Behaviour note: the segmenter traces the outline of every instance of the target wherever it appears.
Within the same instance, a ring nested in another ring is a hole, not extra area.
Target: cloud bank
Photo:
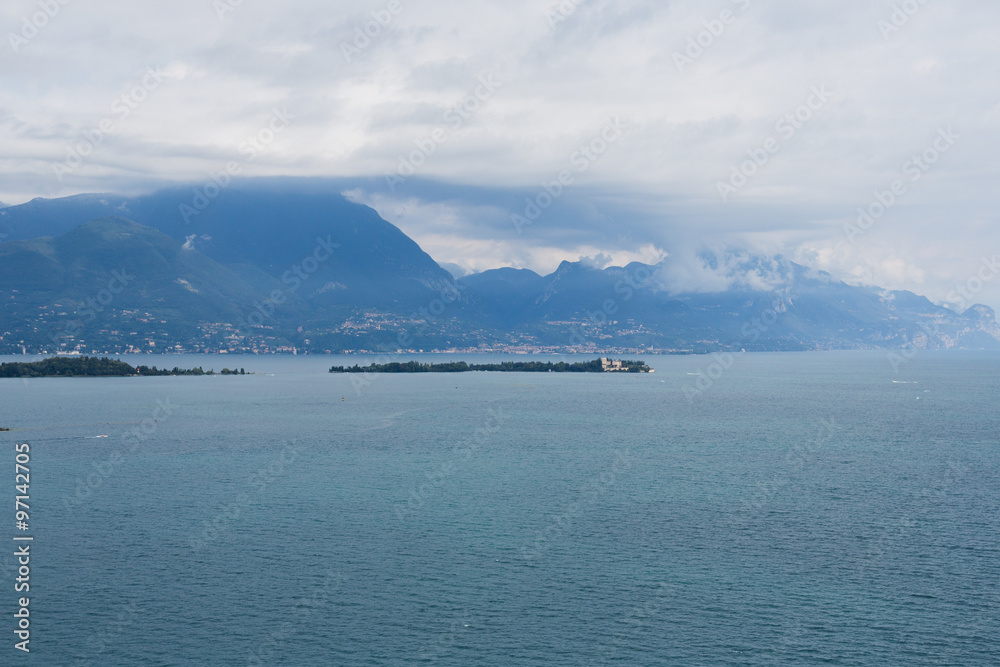
[[[988,0],[923,1],[793,0],[486,2],[384,0],[376,2],[182,0],[168,5],[105,0],[15,0],[0,7],[0,140],[0,200],[9,203],[93,191],[141,192],[166,182],[202,182],[234,162],[242,175],[328,177],[373,206],[442,260],[472,271],[505,264],[548,271],[561,259],[606,254],[615,260],[666,253],[694,258],[702,244],[736,244],[783,254],[851,280],[920,291],[942,301],[1000,249],[995,181],[1000,101],[996,94],[1000,6]],[[988,281],[978,293],[981,301],[1000,308],[1000,286]]]

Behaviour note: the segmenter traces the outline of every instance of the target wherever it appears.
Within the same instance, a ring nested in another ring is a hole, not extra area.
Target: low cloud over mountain
[[[612,257],[600,253],[560,265],[546,276],[526,269],[500,268],[466,275],[457,267],[442,268],[410,238],[369,208],[316,188],[259,186],[233,185],[195,207],[197,215],[183,214],[193,200],[190,188],[174,188],[139,197],[88,195],[32,202],[0,211],[0,284],[5,292],[1,350],[257,350],[299,349],[312,351],[374,349],[524,348],[573,350],[634,349],[685,352],[730,349],[785,349],[995,347],[1000,335],[992,309],[970,302],[958,313],[910,292],[848,285],[830,275],[783,258],[730,249],[661,257],[658,262],[611,265]]]

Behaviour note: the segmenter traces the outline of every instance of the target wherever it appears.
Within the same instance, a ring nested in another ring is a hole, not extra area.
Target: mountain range
[[[100,194],[36,200],[0,209],[0,353],[71,351],[148,351],[317,352],[473,349],[491,350],[704,352],[729,349],[768,350],[1000,347],[1000,331],[993,310],[978,304],[959,314],[910,292],[853,286],[780,257],[703,255],[699,261],[723,281],[710,292],[677,286],[671,256],[656,265],[633,263],[623,267],[599,267],[589,260],[564,263],[545,277],[527,269],[501,268],[457,278],[439,265],[410,238],[371,209],[331,192],[282,183],[219,188],[212,199],[180,186],[137,197]]]

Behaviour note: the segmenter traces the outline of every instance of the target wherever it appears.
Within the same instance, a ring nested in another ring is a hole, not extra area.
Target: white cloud
[[[891,17],[894,3],[851,0],[716,2],[633,0],[589,0],[553,28],[545,18],[546,2],[409,2],[349,63],[341,50],[387,3],[305,0],[282,3],[242,3],[220,20],[210,2],[186,0],[165,4],[94,0],[69,4],[18,52],[0,44],[0,200],[9,203],[86,191],[131,191],[165,181],[200,180],[239,156],[239,143],[262,127],[275,107],[297,115],[288,129],[245,167],[245,174],[381,178],[442,123],[447,110],[474,90],[478,76],[490,72],[503,83],[497,93],[449,133],[414,176],[427,181],[529,194],[556,177],[611,116],[618,115],[629,124],[624,136],[576,178],[564,202],[587,214],[581,219],[554,210],[517,238],[506,227],[519,199],[451,202],[415,187],[403,196],[430,208],[445,203],[450,212],[398,220],[434,257],[479,270],[492,262],[547,268],[555,256],[637,253],[645,245],[671,250],[694,239],[760,241],[789,254],[814,252],[835,273],[943,294],[978,263],[983,248],[1000,248],[995,156],[1000,148],[1000,117],[995,92],[1000,4],[981,0],[927,3],[900,28],[883,36],[878,23]],[[963,138],[860,243],[866,251],[834,252],[845,223],[900,174],[901,165],[950,124]],[[715,185],[776,133],[775,123],[803,103],[812,87],[825,84],[835,94],[723,205]],[[93,129],[150,66],[170,74],[71,174],[58,181],[52,170],[83,132]],[[674,57],[726,7],[738,17],[681,73]],[[5,35],[38,8],[32,0],[15,0],[0,10]],[[675,280],[712,284],[696,265],[680,265]],[[1000,307],[1000,294],[984,290],[983,298]]]

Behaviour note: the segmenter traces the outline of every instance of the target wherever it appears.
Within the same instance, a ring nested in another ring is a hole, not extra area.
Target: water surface
[[[253,376],[0,380],[0,425],[16,429],[0,436],[10,462],[15,441],[32,445],[32,654],[34,664],[253,665],[325,665],[994,664],[1000,652],[1000,536],[999,527],[1000,354],[924,352],[894,371],[883,352],[743,354],[719,364],[712,356],[646,357],[655,375],[481,373],[355,376],[327,374],[329,366],[359,362],[355,357],[121,356],[134,364],[246,368]],[[498,361],[507,357],[426,355],[419,358]],[[29,664],[12,647],[6,647],[4,664]]]

